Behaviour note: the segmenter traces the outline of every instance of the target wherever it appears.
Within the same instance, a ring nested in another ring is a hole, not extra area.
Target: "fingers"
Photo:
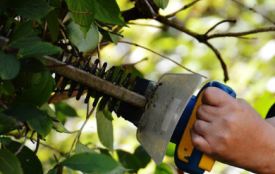
[[[197,109],[196,116],[197,119],[203,120],[207,122],[212,122],[218,114],[219,108],[203,104],[201,105],[199,105]]]
[[[211,123],[206,122],[202,120],[196,120],[194,124],[193,123],[193,127],[192,129],[198,134],[202,136],[207,136],[207,134],[211,128]]]
[[[194,131],[194,129],[191,129],[190,131],[192,143],[197,150],[198,148],[198,150],[207,154],[209,154],[209,150],[210,152],[209,147],[210,147],[206,139],[205,138]]]
[[[234,99],[228,94],[224,91],[218,88],[214,87],[207,87],[204,92],[201,100],[203,104],[205,104],[218,107],[219,106],[226,104],[232,100]]]

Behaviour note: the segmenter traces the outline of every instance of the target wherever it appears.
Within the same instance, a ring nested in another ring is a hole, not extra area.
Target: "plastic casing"
[[[175,143],[176,147],[174,155],[174,159],[177,166],[182,171],[194,174],[203,174],[204,170],[199,168],[198,166],[201,160],[203,153],[194,148],[192,153],[189,159],[188,163],[181,161],[178,157],[177,153],[179,144],[181,140],[182,136],[185,131],[191,131],[189,130],[185,130],[186,126],[187,126],[188,122],[198,98],[200,95],[202,91],[209,87],[216,87],[221,89],[227,93],[234,98],[236,98],[236,95],[234,91],[229,87],[225,85],[215,81],[214,81],[207,83],[199,92],[197,96],[192,96],[192,97],[188,103],[181,116],[171,138],[171,141]]]

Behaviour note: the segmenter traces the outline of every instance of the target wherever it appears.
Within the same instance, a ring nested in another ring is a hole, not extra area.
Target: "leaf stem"
[[[80,136],[82,131],[89,119],[93,112],[94,112],[95,108],[94,106],[90,112],[89,111],[89,101],[87,104],[87,114],[85,122],[83,123],[74,140],[71,147],[70,151],[68,155],[68,157],[70,156],[73,150],[73,148],[77,140],[79,140]]]
[[[19,154],[23,148],[25,144],[27,137],[27,135],[29,131],[28,128],[25,133],[24,139],[21,145],[17,151],[16,150],[15,155]]]
[[[8,109],[7,105],[3,102],[0,100],[0,104],[4,109]]]
[[[62,174],[62,169],[57,158],[55,154],[54,153],[54,157],[57,164],[58,165],[59,173]]]

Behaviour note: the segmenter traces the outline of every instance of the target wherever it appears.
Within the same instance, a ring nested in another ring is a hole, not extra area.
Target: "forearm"
[[[268,121],[270,124],[268,124],[261,130],[262,136],[255,140],[255,144],[257,144],[257,148],[255,148],[251,149],[251,154],[247,154],[251,158],[247,164],[244,160],[243,162],[248,166],[242,166],[242,164],[239,166],[245,168],[253,172],[263,174],[274,174],[275,172],[275,164],[274,166],[275,158],[275,121],[274,119],[272,120],[273,126],[269,121],[271,120]]]

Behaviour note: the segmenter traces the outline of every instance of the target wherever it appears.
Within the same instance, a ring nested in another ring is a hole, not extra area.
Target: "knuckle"
[[[206,88],[204,92],[202,97],[207,101],[210,100],[212,95],[214,91],[213,92],[214,88],[210,87],[209,87],[207,88]]]
[[[199,122],[197,121],[195,121],[195,123],[193,125],[194,130],[196,131],[200,131],[201,130],[201,126]]]
[[[200,117],[204,112],[204,106],[203,105],[199,105],[196,112],[197,112],[197,118],[201,118]]]
[[[196,148],[200,148],[201,147],[200,140],[199,142],[198,138],[193,138],[192,141],[193,146]]]

